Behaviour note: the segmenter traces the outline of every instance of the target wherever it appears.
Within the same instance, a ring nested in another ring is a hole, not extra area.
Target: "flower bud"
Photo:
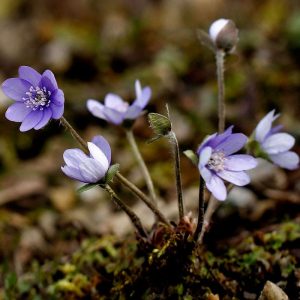
[[[149,141],[152,142],[160,138],[161,137],[166,136],[171,132],[172,128],[171,122],[169,118],[160,114],[156,113],[150,113],[148,114],[148,118],[150,125],[150,126],[153,130],[156,136]]]
[[[233,50],[237,43],[238,39],[238,29],[237,29],[235,24],[232,20],[226,19],[218,19],[217,21],[213,22],[209,29],[209,34],[211,39],[215,45],[217,49],[221,49],[225,51],[225,52],[229,52]]]

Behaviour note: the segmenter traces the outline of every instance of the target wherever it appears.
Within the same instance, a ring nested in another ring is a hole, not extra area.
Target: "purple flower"
[[[69,177],[76,180],[80,181],[84,183],[96,183],[105,177],[111,162],[111,149],[109,144],[106,139],[101,136],[97,136],[93,138],[92,142],[88,142],[88,147],[90,154],[89,156],[85,154],[82,150],[78,149],[69,149],[64,152],[63,157],[66,165],[61,168],[64,173]]]
[[[26,66],[21,66],[19,69],[19,78],[10,78],[4,81],[2,85],[2,89],[5,95],[17,101],[8,108],[5,115],[8,120],[16,122],[22,122],[20,129],[21,132],[27,131],[33,128],[37,130],[45,126],[51,118],[58,119],[62,116],[64,109],[64,95],[62,90],[58,88],[56,80],[53,73],[49,70],[46,70],[42,75],[30,67]]]
[[[206,138],[197,151],[198,156],[199,154],[199,162],[198,166],[200,173],[204,180],[207,188],[213,195],[217,199],[222,201],[226,199],[227,195],[227,191],[223,180],[225,180],[239,186],[244,186],[250,182],[250,178],[244,171],[256,167],[257,163],[256,159],[249,155],[238,154],[232,155],[234,153],[238,151],[243,147],[247,140],[246,136],[240,133],[231,134],[233,126],[230,126],[224,133],[220,134],[216,133]]]
[[[132,104],[130,105],[117,95],[111,93],[107,94],[104,100],[104,105],[96,100],[90,99],[87,102],[87,108],[94,116],[105,120],[116,125],[120,125],[124,120],[134,120],[140,115],[142,111],[149,101],[151,96],[151,91],[150,87],[146,87],[142,89],[140,82],[136,79],[135,86],[136,98]]]
[[[272,124],[279,116],[279,114],[274,115],[276,110],[272,110],[259,122],[254,132],[254,139],[259,143],[260,147],[260,152],[275,164],[283,168],[291,170],[295,169],[299,167],[299,156],[295,152],[289,151],[295,144],[295,139],[290,134],[278,132],[282,129],[283,125],[278,125],[272,128]]]

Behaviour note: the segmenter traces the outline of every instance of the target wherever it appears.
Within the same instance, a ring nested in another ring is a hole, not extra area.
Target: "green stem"
[[[124,202],[120,199],[109,185],[107,185],[106,184],[105,189],[110,195],[110,196],[115,203],[126,213],[135,227],[140,236],[143,237],[147,238],[147,234],[143,227],[141,222],[139,218]]]
[[[225,116],[226,112],[225,107],[225,97],[224,76],[224,61],[225,53],[222,49],[218,49],[216,52],[216,63],[217,71],[218,91],[218,129],[219,133],[223,132],[225,128]]]
[[[169,134],[169,137],[172,143],[175,159],[175,171],[176,181],[176,185],[178,200],[179,219],[181,220],[184,216],[184,207],[183,202],[181,177],[180,160],[180,154],[178,141],[174,132],[172,130]]]
[[[117,179],[132,192],[142,200],[153,212],[161,222],[166,224],[169,225],[169,223],[162,213],[158,210],[147,196],[139,189],[132,183],[119,173],[117,173],[116,176]],[[74,138],[82,147],[86,152],[89,152],[88,149],[86,142],[84,141],[68,121],[63,117],[60,120],[62,125],[71,132],[71,133]]]
[[[199,200],[198,217],[197,226],[194,235],[194,240],[197,241],[198,241],[199,235],[201,232],[203,227],[204,217],[204,192],[205,184],[203,179],[200,174],[199,189]]]
[[[127,130],[126,131],[126,135],[130,145],[132,149],[132,151],[139,165],[143,175],[151,197],[152,201],[155,205],[157,205],[156,196],[152,179],[151,178],[149,171],[146,165],[140,152],[135,139],[133,133],[131,129]]]

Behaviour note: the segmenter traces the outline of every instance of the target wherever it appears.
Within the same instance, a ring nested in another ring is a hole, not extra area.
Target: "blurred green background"
[[[196,28],[207,30],[212,22],[220,17],[233,19],[240,31],[240,39],[235,53],[226,59],[225,79],[226,83],[227,123],[235,125],[235,130],[250,134],[262,116],[274,108],[281,113],[281,124],[300,141],[300,2],[296,0],[241,1],[237,0],[116,0],[112,1],[90,0],[0,0],[0,81],[16,76],[19,65],[28,65],[41,72],[48,68],[54,72],[58,82],[66,97],[65,116],[87,141],[97,134],[102,134],[111,142],[113,150],[113,161],[121,163],[121,171],[145,190],[144,185],[121,130],[91,116],[86,109],[86,99],[91,98],[102,100],[107,92],[115,92],[130,102],[134,97],[134,82],[138,77],[142,84],[151,86],[154,93],[147,110],[165,113],[165,103],[169,104],[174,125],[182,150],[195,149],[205,135],[216,131],[217,92],[214,55],[197,41]],[[110,227],[105,227],[108,212],[103,206],[95,210],[104,195],[100,192],[78,196],[75,192],[77,184],[64,176],[60,170],[63,150],[77,146],[58,121],[53,121],[42,130],[22,133],[18,130],[19,124],[5,120],[4,113],[11,101],[0,91],[0,200],[1,230],[0,247],[3,257],[12,256],[17,247],[28,247],[28,236],[33,236],[32,229],[41,240],[52,239],[54,224],[61,214],[68,220],[76,221],[88,231],[97,233],[109,231]],[[164,141],[149,145],[145,142],[153,136],[144,116],[136,121],[134,130],[160,195],[167,202],[174,201],[175,194],[173,175],[168,147]],[[197,184],[198,172],[186,159],[182,158],[184,188]],[[77,207],[90,208],[85,216]],[[127,191],[121,190],[125,197],[129,197]],[[299,142],[295,149],[299,152]]]

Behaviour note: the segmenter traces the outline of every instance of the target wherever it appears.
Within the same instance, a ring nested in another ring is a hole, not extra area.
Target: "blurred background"
[[[300,125],[300,3],[296,0],[259,1],[217,0],[121,0],[110,1],[89,0],[0,0],[0,81],[16,76],[19,65],[28,65],[41,72],[48,68],[55,73],[59,86],[64,91],[66,99],[65,116],[87,141],[99,133],[110,141],[113,151],[113,161],[121,163],[121,172],[146,192],[145,186],[122,130],[92,116],[86,109],[86,99],[93,98],[102,101],[106,93],[115,92],[128,101],[134,100],[134,81],[139,78],[143,86],[150,85],[154,94],[147,108],[151,112],[165,113],[165,103],[169,104],[174,127],[182,150],[195,149],[205,136],[216,131],[217,90],[214,55],[197,40],[196,29],[208,30],[211,23],[218,18],[231,18],[240,30],[240,39],[235,53],[226,58],[226,82],[227,124],[235,124],[235,130],[250,135],[257,123],[266,113],[275,108],[281,115],[280,122],[298,141],[294,149],[299,153]],[[0,262],[2,269],[13,269],[20,275],[34,259],[42,261],[74,252],[83,237],[113,232],[121,236],[133,230],[125,215],[119,212],[100,189],[94,189],[79,195],[75,192],[79,184],[64,176],[60,169],[63,151],[77,145],[57,121],[53,121],[42,130],[19,133],[19,124],[6,120],[4,114],[11,101],[0,91]],[[299,214],[300,171],[286,172],[265,163],[256,172],[251,187],[235,189],[230,196],[230,200],[219,213],[219,218],[223,218],[223,229],[231,234],[242,229],[250,229]],[[176,197],[170,149],[165,141],[158,141],[150,145],[145,142],[153,136],[145,115],[136,121],[134,129],[138,143],[148,165],[161,200],[160,206],[165,213],[176,221]],[[198,170],[182,156],[182,172],[186,205],[196,216]],[[126,202],[132,205],[147,225],[151,226],[153,220],[148,210],[125,189],[116,184],[115,188]],[[236,220],[243,220],[238,227]]]

